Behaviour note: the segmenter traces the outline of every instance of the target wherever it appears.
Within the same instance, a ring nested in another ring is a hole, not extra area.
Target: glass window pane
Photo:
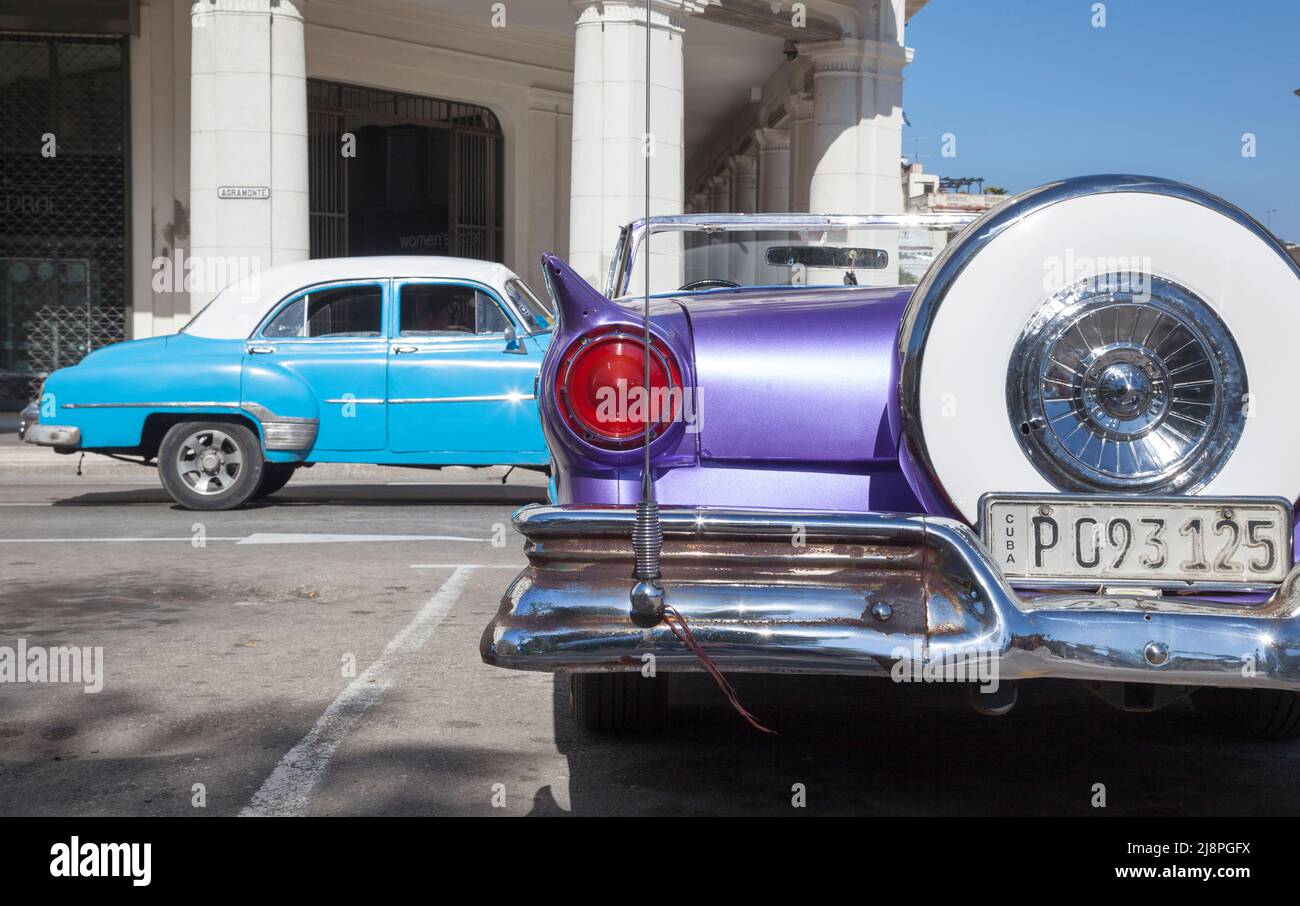
[[[382,319],[382,288],[376,285],[336,287],[308,294],[305,298],[307,302],[306,335],[310,337],[377,337],[381,335]]]
[[[477,292],[477,333],[484,334],[504,333],[509,323],[496,301],[486,293]]]
[[[263,331],[263,336],[269,338],[281,338],[300,337],[304,336],[306,302],[306,296],[297,299],[283,309]]]
[[[425,336],[455,334],[473,334],[476,330],[476,301],[477,291],[470,287],[455,284],[411,283],[401,287],[399,302],[399,336]]]

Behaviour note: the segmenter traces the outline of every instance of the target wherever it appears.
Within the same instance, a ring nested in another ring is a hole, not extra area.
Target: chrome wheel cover
[[[190,434],[179,446],[175,460],[175,466],[177,473],[190,489],[199,494],[207,496],[219,495],[228,491],[234,486],[243,470],[243,451],[231,436],[222,431],[214,429],[204,429]]]
[[[1059,489],[1081,491],[1191,493],[1208,483],[1227,461],[1240,438],[1247,413],[1247,379],[1239,348],[1225,325],[1209,305],[1185,288],[1155,276],[1112,274],[1082,282],[1053,296],[1034,314],[1014,346],[1007,378],[1008,413],[1023,450],[1040,474]]]

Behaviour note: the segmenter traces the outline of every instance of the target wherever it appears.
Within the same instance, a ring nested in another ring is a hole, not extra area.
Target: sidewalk
[[[452,482],[497,483],[507,472],[509,467],[497,466],[478,468],[451,466],[440,470],[360,464],[320,463],[300,472],[296,482],[311,482],[353,480],[396,482]],[[21,443],[12,429],[0,434],[0,481],[43,479],[76,479],[80,454],[60,455],[49,449]],[[99,479],[128,480],[158,483],[156,469],[88,453],[80,464],[83,477]],[[517,469],[509,477],[507,484],[545,486],[547,478],[539,472]]]

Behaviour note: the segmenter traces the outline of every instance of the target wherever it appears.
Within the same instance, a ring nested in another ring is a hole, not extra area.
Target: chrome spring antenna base
[[[633,617],[657,622],[663,616],[666,598],[661,579],[659,560],[663,538],[657,503],[652,497],[644,497],[637,505],[632,535],[635,560],[633,577],[637,580],[630,593],[630,599]]]

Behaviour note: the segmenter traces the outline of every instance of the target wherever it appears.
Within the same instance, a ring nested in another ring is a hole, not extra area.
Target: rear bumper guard
[[[689,619],[696,636],[724,671],[910,676],[991,672],[999,680],[1048,677],[1197,686],[1300,688],[1300,566],[1264,603],[1231,605],[1196,597],[1059,594],[1022,598],[1008,585],[971,529],[951,519],[904,515],[668,508],[661,511],[665,539],[662,560],[667,601]],[[526,536],[529,564],[513,581],[479,645],[484,662],[507,668],[550,671],[638,670],[651,654],[658,670],[695,670],[700,665],[664,625],[640,627],[630,617],[632,507],[532,506],[515,513],[514,526]]]

